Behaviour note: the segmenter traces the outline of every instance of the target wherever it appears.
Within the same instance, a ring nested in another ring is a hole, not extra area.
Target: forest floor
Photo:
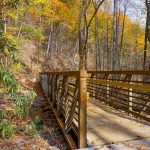
[[[36,100],[34,102],[30,110],[29,117],[23,120],[23,119],[18,121],[17,124],[19,129],[21,125],[22,126],[30,125],[28,124],[37,118],[39,118],[41,119],[43,123],[42,128],[39,129],[35,131],[31,131],[30,134],[25,132],[21,130],[18,130],[11,138],[7,139],[0,139],[0,150],[68,150],[67,145],[59,127],[55,118],[51,110],[49,109],[48,104],[48,103],[45,97],[43,97],[43,93],[41,89],[37,83],[33,83],[29,82],[30,83],[24,83],[25,89],[26,90],[28,90],[33,89],[37,94]]]

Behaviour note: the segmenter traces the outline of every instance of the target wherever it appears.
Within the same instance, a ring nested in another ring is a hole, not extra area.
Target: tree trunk
[[[118,18],[117,20],[118,16],[117,13],[118,15],[118,0],[114,0],[114,19],[113,23],[114,21],[113,35],[113,48],[112,63],[112,70],[115,70],[117,67],[118,58],[117,57],[117,53],[118,39]]]
[[[100,61],[101,57],[100,48],[99,33],[99,22],[96,14],[95,17],[95,41],[96,45],[95,43],[96,47],[96,71],[101,70],[101,59]]]
[[[110,70],[111,66],[110,65],[110,57],[111,55],[109,49],[109,21],[108,14],[109,16],[108,11],[107,9],[107,38],[106,42],[107,46],[107,70]]]
[[[78,28],[79,42],[79,58],[80,56],[79,65],[79,70],[84,70],[84,54],[82,46],[83,47],[82,41],[83,43],[82,36],[82,19],[83,15],[82,12],[83,14],[82,5],[82,0],[80,0],[80,8],[79,13]]]
[[[147,2],[146,1],[147,11],[147,26],[148,38],[149,44],[150,42],[150,0],[146,0]]]
[[[50,28],[48,40],[47,50],[47,54],[49,54],[51,42],[52,34],[52,23]]]
[[[124,14],[123,18],[122,31],[121,36],[120,49],[121,58],[120,63],[120,68],[124,67],[122,66],[123,64],[124,51],[122,51],[123,42],[124,38],[124,32],[125,24],[126,16],[127,8],[128,0],[127,0],[125,5],[124,8]]]
[[[146,67],[146,63],[147,59],[146,61],[147,57],[147,46],[148,40],[150,43],[150,0],[146,0],[145,3],[146,1],[147,13],[146,23],[145,32],[145,36],[144,51],[144,55],[143,68],[145,71]]]

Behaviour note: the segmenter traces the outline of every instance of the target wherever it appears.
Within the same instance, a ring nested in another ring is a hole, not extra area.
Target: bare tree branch
[[[84,45],[83,50],[87,50],[86,49],[88,38],[88,34],[89,36],[88,31],[90,26],[92,22],[92,21],[97,13],[98,11],[98,10],[105,0],[103,0],[99,3],[97,7],[95,6],[97,5],[94,5],[94,1],[92,0],[94,7],[95,7],[95,11],[90,20],[88,24],[87,22],[87,18],[85,17],[86,22],[85,20],[86,24],[85,22],[86,28],[86,32],[87,32]]]
[[[102,0],[98,5],[96,9],[95,10],[95,11],[90,20],[87,26],[87,28],[89,28],[91,24],[93,19],[97,13],[98,11],[98,10],[105,0]]]

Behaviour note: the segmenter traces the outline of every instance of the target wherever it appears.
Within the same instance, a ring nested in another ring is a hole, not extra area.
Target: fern
[[[12,76],[9,72],[8,74],[0,65],[0,82],[3,86],[7,88],[7,89],[10,94],[14,94],[17,90],[18,88],[17,83],[14,78],[13,75]]]
[[[6,114],[5,110],[1,110],[0,113],[0,117],[1,121],[3,119],[8,119],[7,112]]]
[[[28,95],[22,96],[20,96],[12,95],[12,99],[13,99],[16,105],[15,111],[17,116],[20,118],[28,116],[29,110],[30,107],[34,100],[36,96],[36,93],[33,91],[30,92],[26,94]]]
[[[23,63],[19,60],[20,54],[15,44],[17,44],[17,42],[15,41],[13,36],[6,35],[4,32],[4,26],[5,22],[3,20],[1,15],[0,18],[0,60],[1,58],[0,65],[0,85],[11,97],[13,101],[12,101],[15,105],[13,116],[15,112],[16,117],[15,115],[16,119],[17,117],[21,118],[28,115],[29,108],[28,110],[28,105],[30,105],[35,97],[36,96],[34,92],[28,93],[28,95],[19,96],[15,96],[18,95],[18,83],[14,77],[14,72],[13,67],[16,66],[19,68],[23,66]],[[1,111],[0,109],[0,120],[1,118],[0,127],[0,136],[4,138],[5,137],[9,138],[14,132],[14,130],[10,124],[11,121],[10,112],[8,112],[2,109]],[[12,9],[17,7],[21,0],[6,0],[5,5],[1,6],[8,9],[10,8]],[[8,63],[4,63],[5,60],[9,60]],[[26,4],[28,0],[25,0]]]
[[[0,134],[2,138],[10,138],[14,132],[14,130],[10,124],[6,122],[0,125]]]

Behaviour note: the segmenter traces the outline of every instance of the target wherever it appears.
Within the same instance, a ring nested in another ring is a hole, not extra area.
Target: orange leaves
[[[57,21],[62,21],[62,22],[66,21],[68,12],[69,11],[65,4],[61,2],[58,0],[52,0],[51,5],[53,12],[54,10],[55,17]]]
[[[38,19],[38,15],[37,17],[36,13],[31,13],[33,12],[29,13],[29,15],[32,19],[36,20],[34,19]]]
[[[29,8],[30,10],[31,17],[36,19],[36,15],[41,16],[42,16],[46,19],[44,19],[46,23],[48,23],[58,21],[66,21],[67,17],[68,9],[64,3],[63,3],[59,0],[33,0],[32,6],[33,4],[33,6]]]

